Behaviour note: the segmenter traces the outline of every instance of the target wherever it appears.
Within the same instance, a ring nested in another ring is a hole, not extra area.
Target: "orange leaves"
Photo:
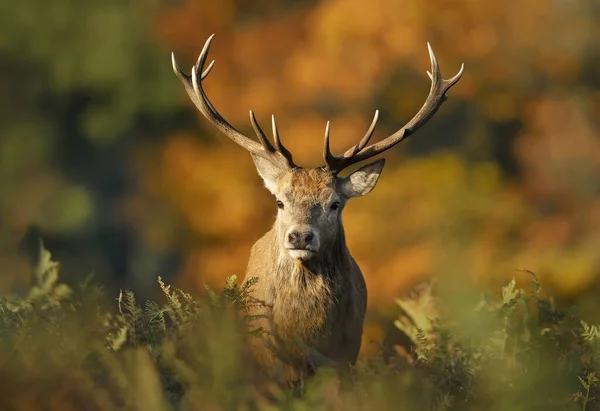
[[[176,50],[192,52],[195,48],[200,50],[206,38],[215,31],[221,31],[232,23],[235,18],[236,10],[235,0],[222,0],[215,2],[200,0],[182,0],[178,6],[165,8],[157,15],[154,27],[160,38]]]
[[[549,96],[532,101],[526,113],[528,126],[516,144],[516,154],[522,160],[525,182],[537,195],[563,195],[594,196],[598,186],[596,177],[600,174],[600,141],[590,116],[586,115],[585,102],[577,99],[557,98]]]
[[[345,212],[345,223],[348,244],[353,254],[364,269],[370,291],[373,295],[371,302],[374,307],[390,304],[393,295],[436,272],[437,268],[435,264],[448,245],[445,240],[454,237],[461,242],[461,252],[466,253],[472,248],[473,275],[481,268],[486,268],[504,258],[502,249],[508,233],[522,218],[514,206],[512,197],[503,192],[500,183],[500,177],[495,167],[487,165],[468,168],[453,155],[437,155],[425,160],[407,160],[401,167],[387,166],[377,187],[369,196],[350,203]]]
[[[239,281],[243,280],[246,265],[254,239],[244,237],[238,239],[232,238],[225,244],[206,244],[201,246],[193,247],[187,255],[183,270],[184,276],[178,280],[185,288],[202,290],[205,283],[216,289],[222,288],[224,278],[228,277],[234,274],[237,275]]]
[[[349,246],[362,267],[369,284],[372,308],[394,303],[391,297],[415,281],[444,269],[443,264],[461,265],[456,270],[483,281],[495,281],[494,276],[511,275],[514,267],[536,268],[562,286],[559,268],[570,272],[564,286],[570,293],[583,288],[600,268],[591,250],[595,233],[600,230],[596,180],[600,170],[600,153],[595,120],[600,112],[600,94],[585,88],[581,74],[594,43],[594,22],[587,4],[539,1],[518,4],[479,2],[472,0],[437,0],[432,2],[373,0],[323,0],[304,6],[275,9],[265,3],[249,6],[232,0],[216,5],[190,0],[162,15],[159,30],[164,41],[191,62],[210,33],[217,32],[210,56],[218,61],[204,88],[216,107],[236,128],[251,134],[247,111],[252,108],[264,129],[269,130],[270,115],[275,113],[283,140],[299,164],[311,167],[321,164],[322,137],[327,119],[331,121],[332,152],[340,153],[363,136],[375,109],[381,109],[380,123],[372,139],[376,140],[400,127],[421,105],[429,88],[427,42],[431,42],[445,76],[453,75],[464,61],[466,72],[430,125],[453,142],[459,132],[474,137],[485,160],[499,155],[486,150],[511,134],[495,135],[497,125],[523,123],[514,150],[523,181],[506,182],[497,163],[472,162],[455,155],[431,155],[418,161],[400,156],[408,150],[398,147],[385,154],[389,161],[374,193],[350,203],[344,217]],[[162,194],[173,204],[202,244],[193,247],[188,260],[188,275],[198,282],[199,274],[224,277],[243,271],[250,245],[268,229],[275,213],[270,194],[263,189],[248,154],[207,127],[214,145],[201,144],[193,135],[172,135],[167,138],[160,167]],[[452,118],[453,108],[464,107],[468,115]],[[549,202],[557,208],[542,215],[538,208]],[[553,95],[553,89],[563,90],[560,98]]]
[[[169,138],[162,152],[161,171],[161,186],[165,197],[185,220],[187,227],[198,241],[187,245],[188,252],[183,269],[184,277],[181,281],[188,286],[193,286],[201,289],[203,283],[208,282],[215,286],[220,286],[223,278],[235,273],[242,278],[252,244],[268,227],[272,216],[267,205],[271,205],[271,197],[261,185],[258,175],[253,168],[252,161],[245,151],[229,147],[230,141],[209,145],[202,144],[192,136],[182,134]]]
[[[214,237],[246,235],[249,229],[253,228],[260,210],[260,193],[261,188],[258,184],[258,175],[247,171],[251,166],[251,160],[243,150],[231,150],[225,145],[230,142],[213,146],[203,146],[191,136],[179,136],[171,139],[164,150],[161,168],[163,172],[162,178],[163,188],[176,207],[183,213],[190,226],[195,232]]]

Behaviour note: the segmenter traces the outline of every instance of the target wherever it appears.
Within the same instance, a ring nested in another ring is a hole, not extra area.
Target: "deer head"
[[[183,84],[189,96],[200,112],[226,136],[250,152],[258,172],[268,190],[275,196],[278,209],[276,224],[277,239],[283,255],[302,262],[322,258],[343,235],[341,212],[349,199],[367,194],[375,187],[385,163],[384,158],[374,161],[345,176],[339,176],[340,172],[349,166],[382,153],[411,135],[428,121],[446,99],[446,93],[461,77],[464,65],[455,76],[447,80],[442,78],[437,60],[428,42],[428,46],[431,63],[431,72],[427,72],[431,80],[430,92],[423,106],[409,122],[395,133],[377,143],[368,145],[378,119],[378,110],[365,136],[356,144],[339,156],[332,154],[329,147],[330,126],[328,121],[325,131],[323,153],[325,165],[315,169],[305,169],[296,165],[290,152],[282,144],[275,121],[272,116],[273,144],[268,140],[250,109],[250,120],[259,141],[254,141],[241,133],[224,119],[216,110],[204,92],[202,82],[209,74],[214,65],[213,60],[205,70],[207,56],[214,34],[209,37],[189,75],[180,70],[172,54],[173,70]]]

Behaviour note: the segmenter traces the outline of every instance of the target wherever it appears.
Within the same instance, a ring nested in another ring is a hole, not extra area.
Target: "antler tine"
[[[206,41],[196,63],[192,68],[190,76],[184,73],[177,64],[173,53],[172,60],[173,71],[182,82],[190,98],[201,113],[222,132],[233,141],[247,150],[254,155],[266,156],[279,167],[288,168],[297,167],[293,162],[291,153],[283,146],[279,138],[275,122],[273,117],[273,130],[275,141],[275,148],[269,141],[258,123],[252,110],[249,111],[250,118],[252,126],[259,140],[260,144],[241,133],[225,120],[214,107],[206,95],[202,86],[202,82],[208,75],[214,66],[214,59],[205,70],[204,67],[206,63],[209,50],[214,34]]]
[[[379,115],[379,110],[376,110],[374,117],[368,130],[361,140],[344,154],[340,156],[333,155],[330,150],[330,124],[328,121],[327,123],[324,140],[324,150],[323,154],[327,169],[333,170],[343,165],[344,162],[349,158],[355,155],[363,149],[369,141],[373,134]]]
[[[330,123],[331,122],[327,121],[324,137],[324,142],[323,157],[327,168],[331,170],[335,169],[338,164],[337,162],[338,158],[331,153],[330,148]]]
[[[249,110],[250,117],[251,123],[253,127],[256,134],[265,150],[271,152],[275,152],[275,148],[273,146],[269,141],[258,123],[254,114],[252,110]]]
[[[274,143],[277,150],[280,153],[285,157],[290,167],[293,168],[298,167],[293,163],[293,158],[291,153],[282,143],[280,139],[274,115],[272,115],[272,131],[274,139]]]
[[[445,94],[449,89],[459,81],[463,73],[464,69],[464,63],[461,64],[461,67],[456,75],[449,79],[442,79],[437,59],[429,42],[427,44],[431,62],[432,66],[432,72],[427,71],[429,78],[433,81],[435,76],[444,85],[444,97],[446,97]]]
[[[214,34],[207,39],[195,65],[192,68],[191,75],[185,74],[179,67],[176,61],[174,54],[172,54],[172,64],[174,72],[183,84],[190,98],[201,113],[226,136],[236,143],[252,153],[260,153],[268,151],[261,140],[260,144],[244,135],[224,119],[216,110],[204,92],[202,85],[202,81],[208,76],[214,65],[214,60],[205,70],[204,68],[212,40],[214,38]]]
[[[440,70],[437,59],[430,44],[427,42],[431,65],[431,72],[426,72],[431,80],[431,86],[429,94],[425,102],[421,108],[411,120],[398,131],[379,142],[365,147],[373,132],[378,116],[378,112],[376,112],[374,119],[367,133],[360,142],[345,152],[340,156],[330,156],[326,161],[327,167],[336,174],[345,168],[351,165],[382,153],[400,142],[412,134],[425,124],[435,113],[446,99],[446,92],[459,81],[464,71],[464,62],[458,73],[449,79],[443,79]],[[330,138],[326,136],[327,152]]]
[[[191,83],[191,76],[183,72],[178,65],[175,58],[174,53],[171,53],[172,63],[173,69],[176,75],[183,81],[190,81]],[[213,68],[215,64],[215,60],[214,59],[204,71],[201,76],[201,80],[204,80],[206,78]]]
[[[260,126],[257,121],[255,115],[251,109],[249,112],[252,125],[264,149],[271,153],[279,152],[284,157],[290,167],[293,168],[297,167],[293,161],[291,152],[285,148],[281,142],[277,128],[275,122],[274,116],[272,116],[272,126],[274,138],[275,146],[271,144]]]
[[[376,110],[371,124],[369,128],[364,136],[355,147],[352,155],[355,155],[363,149],[369,141],[372,136],[377,123],[379,114],[379,110]]]

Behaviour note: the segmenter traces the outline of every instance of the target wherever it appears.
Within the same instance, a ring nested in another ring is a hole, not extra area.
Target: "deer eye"
[[[331,210],[336,210],[338,209],[340,204],[338,203],[340,202],[335,201],[337,202],[334,202],[331,206]]]
[[[277,199],[276,205],[277,203],[277,207],[280,209],[283,209],[284,207],[284,205],[282,201],[278,200]]]

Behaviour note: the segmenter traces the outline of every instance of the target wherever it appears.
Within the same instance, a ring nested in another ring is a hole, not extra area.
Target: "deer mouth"
[[[287,250],[292,258],[295,259],[303,261],[309,259],[314,253],[314,251],[306,248],[288,248]]]

